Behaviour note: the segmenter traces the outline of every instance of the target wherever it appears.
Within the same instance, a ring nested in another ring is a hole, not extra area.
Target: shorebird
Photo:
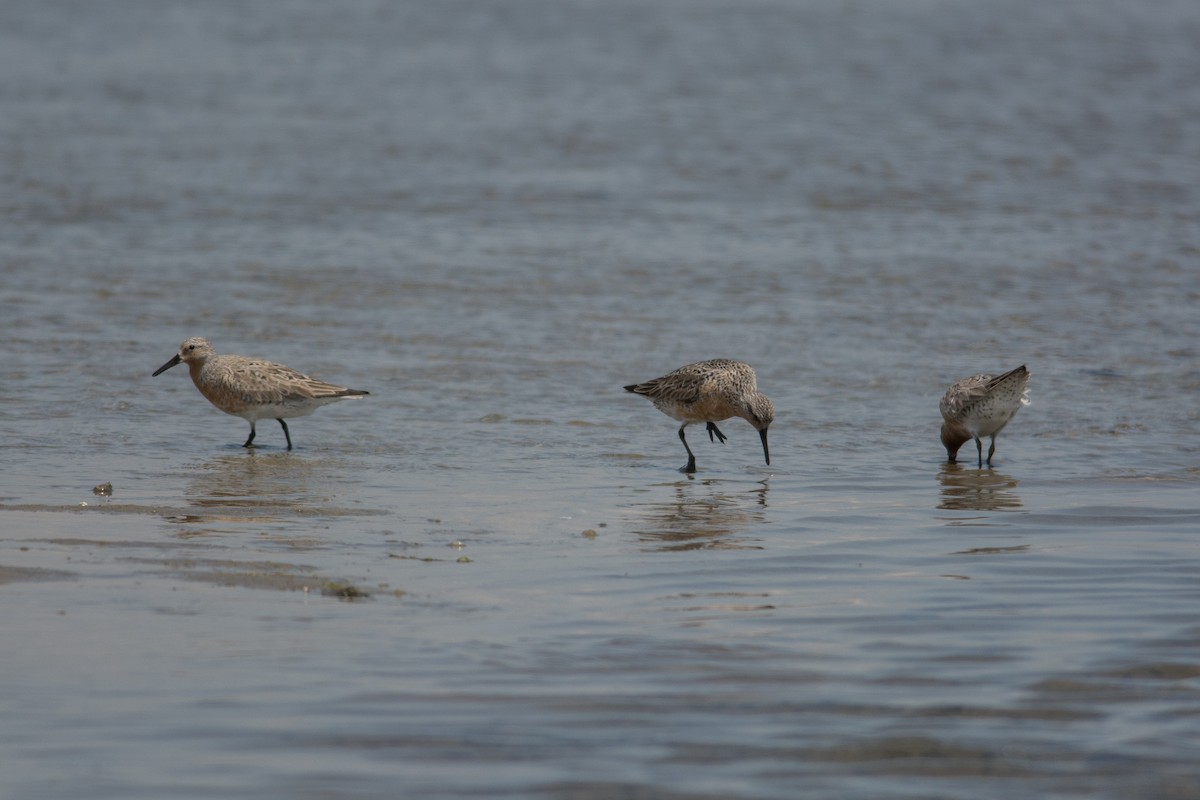
[[[981,436],[990,436],[991,442],[986,458],[989,468],[995,449],[995,437],[1005,427],[1022,405],[1029,405],[1027,390],[1030,373],[1023,365],[998,376],[980,374],[958,380],[949,388],[940,402],[940,410],[944,420],[941,430],[941,442],[945,446],[950,462],[955,462],[957,453],[962,444],[973,438],[977,446],[980,468],[984,464]]]
[[[181,363],[187,364],[194,384],[204,397],[218,409],[228,414],[241,417],[250,424],[250,433],[243,447],[252,448],[256,433],[255,424],[259,419],[274,418],[281,424],[287,441],[287,450],[293,449],[285,418],[309,415],[321,406],[345,398],[355,398],[367,395],[368,391],[349,389],[312,378],[281,364],[259,359],[235,355],[218,355],[206,339],[194,337],[183,341],[177,354],[153,372],[153,377]]]
[[[711,441],[716,437],[723,444],[727,438],[714,423],[737,416],[747,420],[759,433],[766,463],[770,465],[767,431],[774,418],[774,409],[769,399],[757,390],[755,373],[751,365],[728,359],[714,359],[686,365],[662,376],[642,383],[625,386],[625,390],[648,397],[659,410],[682,423],[678,434],[688,454],[688,463],[681,471],[692,474],[696,471],[695,458],[685,438],[685,429],[689,424],[704,422]]]

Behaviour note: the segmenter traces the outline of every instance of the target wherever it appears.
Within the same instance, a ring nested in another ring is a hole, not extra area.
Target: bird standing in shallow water
[[[751,365],[728,359],[714,359],[686,365],[662,376],[642,383],[625,386],[625,390],[648,397],[658,409],[672,418],[682,421],[678,434],[688,454],[688,464],[681,470],[686,473],[696,472],[695,457],[685,438],[685,429],[689,424],[704,422],[711,441],[718,438],[722,444],[727,438],[714,423],[736,416],[747,420],[759,433],[766,463],[770,465],[767,431],[774,418],[774,409],[769,399],[757,390],[755,373]]]
[[[973,438],[979,454],[979,468],[984,465],[981,436],[991,436],[987,459],[989,468],[995,449],[995,437],[1005,427],[1022,405],[1029,405],[1027,390],[1030,374],[1024,365],[999,376],[980,374],[959,380],[950,387],[940,402],[940,410],[944,420],[941,430],[941,440],[947,451],[949,462],[955,462],[957,453],[962,444]]]
[[[206,339],[195,337],[184,341],[176,355],[154,372],[153,377],[180,363],[187,363],[194,385],[216,408],[228,414],[241,417],[250,423],[250,434],[243,446],[252,448],[256,433],[255,424],[258,419],[273,418],[281,424],[287,441],[287,450],[293,449],[285,418],[309,415],[321,406],[345,398],[355,398],[367,395],[367,391],[349,389],[312,378],[283,365],[264,360],[234,355],[218,355]]]

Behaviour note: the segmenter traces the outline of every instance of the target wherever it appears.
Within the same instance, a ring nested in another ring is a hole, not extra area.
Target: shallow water
[[[1,794],[5,797],[1013,798],[1200,797],[1199,412],[1200,8],[1191,3],[653,2],[200,5],[7,3],[0,11],[0,338],[0,400]],[[149,377],[189,335],[373,393],[291,422],[294,452],[272,422],[245,451],[246,423],[210,408],[180,369]],[[674,423],[620,386],[717,355],[750,360],[777,410],[768,467],[753,429],[731,419],[723,446],[690,428],[700,472],[688,478]],[[944,462],[936,401],[956,377],[1029,364],[1032,401],[999,438],[994,469]]]

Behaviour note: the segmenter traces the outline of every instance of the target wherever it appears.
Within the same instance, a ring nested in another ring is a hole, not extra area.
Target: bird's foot
[[[710,442],[714,440],[714,435],[723,444],[727,438],[717,427],[713,422],[709,422],[705,425],[710,438]]]

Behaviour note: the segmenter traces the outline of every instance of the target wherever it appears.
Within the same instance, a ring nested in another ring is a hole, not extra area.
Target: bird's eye
[[[193,344],[188,346],[188,350],[191,351],[195,350],[196,346]]]

